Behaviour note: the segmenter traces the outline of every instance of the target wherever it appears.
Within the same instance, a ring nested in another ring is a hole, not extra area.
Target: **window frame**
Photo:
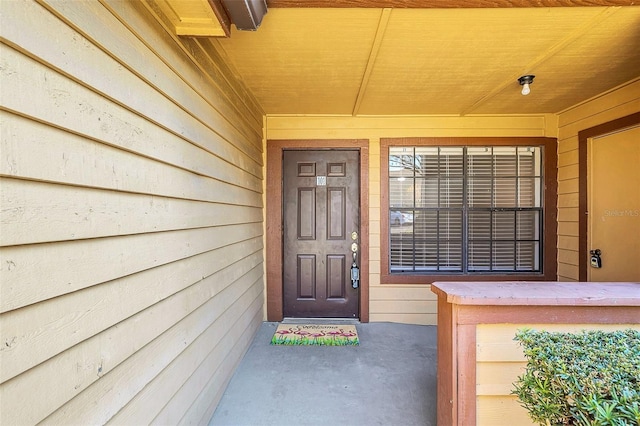
[[[409,138],[380,138],[380,176],[381,206],[380,210],[381,260],[381,284],[429,284],[436,281],[557,281],[557,139],[542,137],[413,137]],[[542,148],[542,184],[544,189],[542,202],[543,220],[543,231],[541,239],[543,257],[541,265],[542,272],[506,272],[498,274],[494,272],[476,272],[470,273],[448,272],[422,274],[390,272],[389,257],[390,253],[389,194],[389,148],[404,146],[467,146],[538,146]]]

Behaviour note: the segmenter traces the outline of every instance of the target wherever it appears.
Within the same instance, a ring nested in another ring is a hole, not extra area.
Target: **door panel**
[[[591,139],[588,146],[589,224],[589,244],[590,250],[600,249],[602,268],[588,267],[588,281],[625,281],[640,282],[640,126],[619,132]]]
[[[345,291],[346,279],[345,277],[346,263],[344,255],[327,255],[327,286],[328,290],[327,295],[327,299],[341,299],[345,297]]]
[[[298,188],[298,212],[296,221],[297,225],[297,236],[298,240],[310,240],[314,241],[316,238],[316,212],[315,208],[316,204],[316,193],[315,188]]]
[[[353,288],[350,280],[352,232],[359,232],[359,151],[310,151],[284,150],[283,158],[283,314],[289,317],[321,317],[354,318],[358,316],[358,290]]]
[[[331,240],[345,240],[346,200],[346,195],[345,188],[327,188],[327,200],[328,206],[327,227],[328,233],[327,238]]]
[[[296,280],[297,288],[296,290],[298,298],[315,299],[316,295],[316,255],[297,255],[297,273]]]

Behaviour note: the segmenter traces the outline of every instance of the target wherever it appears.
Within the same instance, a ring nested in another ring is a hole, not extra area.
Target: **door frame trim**
[[[266,159],[266,249],[265,253],[266,265],[266,304],[268,321],[281,321],[283,317],[283,274],[282,267],[283,263],[282,246],[283,242],[282,211],[282,173],[283,151],[289,149],[312,150],[351,149],[359,151],[360,183],[360,265],[359,316],[360,322],[369,322],[369,139],[364,139],[346,140],[348,139],[324,140],[313,140],[267,140]]]
[[[590,128],[582,130],[578,132],[579,179],[579,216],[578,220],[579,226],[579,281],[586,282],[588,273],[588,263],[587,261],[588,249],[588,178],[587,174],[588,170],[587,158],[588,148],[588,140],[592,138],[614,132],[640,123],[640,111]]]

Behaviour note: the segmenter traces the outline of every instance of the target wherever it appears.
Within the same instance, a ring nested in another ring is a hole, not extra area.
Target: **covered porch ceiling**
[[[443,0],[429,1],[406,0],[384,1],[358,0],[267,0],[269,9],[257,31],[238,31],[231,25],[230,37],[211,39],[223,50],[230,65],[259,102],[266,114],[399,115],[439,115],[556,113],[640,77],[640,8],[631,1],[498,1],[468,0],[456,2]],[[517,78],[526,74],[536,75],[530,95],[522,96]]]

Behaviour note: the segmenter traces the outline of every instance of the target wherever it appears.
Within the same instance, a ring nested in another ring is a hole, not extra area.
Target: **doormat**
[[[317,325],[280,324],[277,328],[271,341],[271,344],[278,345],[314,345],[337,346],[350,346],[359,345],[359,339],[355,325],[327,325],[323,324]]]

